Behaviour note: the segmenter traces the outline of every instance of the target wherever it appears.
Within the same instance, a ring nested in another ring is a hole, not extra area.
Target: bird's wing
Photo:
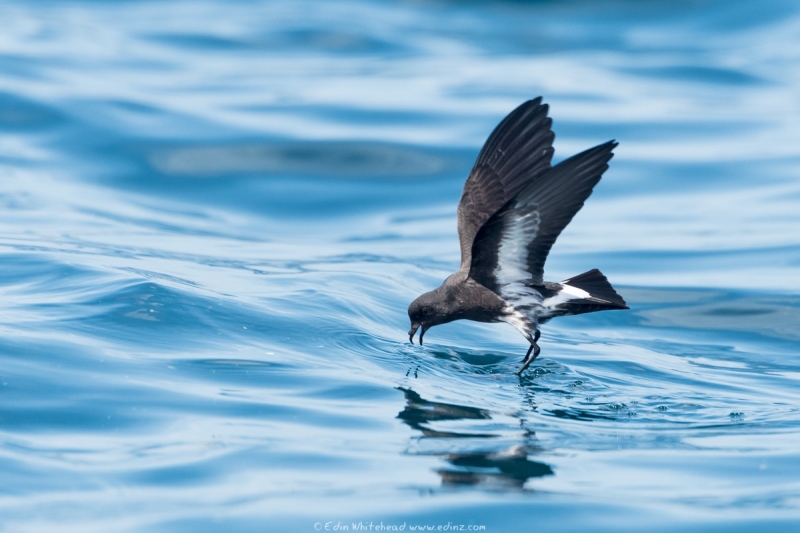
[[[541,174],[501,208],[480,228],[474,240],[469,277],[507,299],[517,300],[526,287],[543,285],[543,270],[547,256],[557,237],[581,208],[606,169],[616,142],[610,141],[569,158]]]
[[[461,250],[461,270],[468,271],[470,267],[473,243],[479,230],[495,212],[513,198],[534,178],[550,167],[553,151],[554,134],[551,130],[551,119],[547,117],[548,105],[542,104],[540,97],[522,104],[503,119],[486,141],[465,184],[458,207],[458,231]]]

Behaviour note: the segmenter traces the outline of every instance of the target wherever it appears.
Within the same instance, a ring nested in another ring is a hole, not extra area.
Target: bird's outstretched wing
[[[554,134],[551,130],[552,121],[547,116],[548,106],[542,103],[540,97],[522,104],[509,114],[494,130],[485,143],[465,184],[458,207],[458,231],[461,250],[461,270],[469,271],[472,261],[473,243],[479,230],[495,212],[501,208],[538,175],[549,168],[553,153]]]
[[[511,199],[496,212],[479,229],[472,245],[470,277],[508,300],[514,301],[527,298],[526,287],[543,285],[544,264],[551,248],[558,236],[580,209],[607,168],[617,142],[611,141],[576,155],[547,170],[529,183],[516,197]]]

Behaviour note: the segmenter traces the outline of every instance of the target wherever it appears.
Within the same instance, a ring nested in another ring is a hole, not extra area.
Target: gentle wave
[[[797,5],[785,1],[641,3],[441,2],[431,4],[368,2],[124,2],[6,3],[0,7],[0,385],[0,525],[12,530],[109,531],[307,531],[329,523],[471,523],[503,532],[534,522],[551,531],[605,531],[797,528],[798,397],[798,190]],[[459,265],[454,212],[464,180],[487,133],[514,106],[541,93],[551,105],[558,160],[615,137],[621,143],[601,184],[553,249],[546,276],[554,282],[596,267],[607,275],[632,309],[558,319],[542,327],[542,354],[523,377],[514,375],[528,346],[508,324],[455,323],[429,330],[424,347],[408,343],[406,307],[415,296],[436,286]]]

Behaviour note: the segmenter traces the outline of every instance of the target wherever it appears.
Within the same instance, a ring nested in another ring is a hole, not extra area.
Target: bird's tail
[[[567,285],[579,289],[588,293],[590,297],[570,301],[570,307],[576,307],[573,312],[576,314],[579,313],[611,309],[629,309],[624,299],[618,294],[604,275],[597,269],[593,269],[589,271],[561,282],[562,285]],[[580,309],[585,306],[585,310]]]

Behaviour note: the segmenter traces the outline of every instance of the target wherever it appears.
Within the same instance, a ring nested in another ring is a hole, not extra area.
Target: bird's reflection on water
[[[398,388],[404,393],[407,404],[397,417],[412,428],[422,433],[421,439],[479,439],[485,444],[474,446],[459,446],[459,448],[473,448],[469,451],[460,451],[456,453],[440,451],[414,452],[421,454],[439,456],[446,461],[446,465],[436,471],[441,476],[442,486],[479,486],[483,488],[524,490],[525,483],[530,479],[555,474],[550,466],[541,462],[531,460],[527,457],[537,449],[532,444],[534,433],[526,429],[522,437],[524,444],[516,444],[504,449],[488,446],[484,439],[494,439],[501,436],[490,432],[465,432],[437,429],[432,424],[444,422],[453,422],[461,420],[492,420],[492,412],[474,407],[427,401],[412,389]]]

